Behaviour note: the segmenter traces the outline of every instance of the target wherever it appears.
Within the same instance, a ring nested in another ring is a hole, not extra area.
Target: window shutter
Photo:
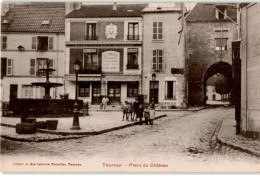
[[[12,68],[13,63],[12,65],[13,62],[12,59],[8,59],[7,62],[7,75],[12,75],[12,70],[13,72]]]
[[[158,70],[162,70],[163,68],[163,50],[158,50]]]
[[[36,37],[32,37],[32,49],[38,49],[36,48],[37,44],[37,38]]]
[[[55,69],[54,68],[54,60],[53,59],[49,59],[49,68]],[[52,76],[54,75],[54,72],[52,71],[48,74]]]
[[[157,50],[153,50],[153,59],[152,63],[153,67],[153,70],[157,70]]]
[[[30,59],[30,75],[35,75],[36,71],[36,63],[35,59]]]
[[[53,37],[50,37],[48,38],[49,42],[49,50],[53,50]]]
[[[7,47],[7,37],[6,36],[2,36],[2,40],[1,38],[2,42],[1,40],[2,44],[1,49],[6,49]]]

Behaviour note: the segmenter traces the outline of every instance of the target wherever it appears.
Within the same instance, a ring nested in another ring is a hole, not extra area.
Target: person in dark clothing
[[[137,116],[137,120],[139,118],[140,124],[141,126],[142,122],[141,124],[143,116],[144,108],[143,104],[140,104],[138,109]]]
[[[134,102],[133,103],[133,113],[132,117],[133,115],[132,120],[135,121],[133,120],[137,121],[137,115],[139,108],[140,102],[139,102],[137,97],[136,97]]]

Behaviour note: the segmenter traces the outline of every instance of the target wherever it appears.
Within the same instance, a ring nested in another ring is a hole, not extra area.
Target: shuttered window
[[[13,63],[12,59],[8,59],[7,62],[7,75],[12,75],[13,70],[12,65],[13,67]]]
[[[152,56],[153,60],[152,58],[153,62],[153,70],[162,70],[163,68],[163,50],[159,49],[155,49],[157,50],[153,50],[153,58]]]

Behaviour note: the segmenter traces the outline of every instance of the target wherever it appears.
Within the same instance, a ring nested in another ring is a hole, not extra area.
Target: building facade
[[[63,83],[65,51],[65,45],[64,43],[65,39],[64,26],[65,6],[58,3],[57,6],[50,3],[49,6],[38,6],[36,2],[31,4],[12,6],[1,19],[1,83],[2,87],[1,94],[3,102],[7,102],[11,99],[16,98],[42,98],[44,95],[44,88],[30,85],[33,82],[46,82],[45,73],[39,71],[39,69],[46,67],[47,61],[50,61],[50,67],[55,69],[56,71],[50,73],[50,82],[54,82]],[[59,98],[59,95],[64,93],[63,90],[63,86],[58,88],[52,88],[50,94],[52,98]]]
[[[260,3],[242,3],[240,7],[241,7],[241,43],[240,56],[242,63],[241,68],[241,76],[242,80],[241,87],[241,131],[243,135],[254,138],[260,138],[260,76],[260,29]]]
[[[143,93],[146,97],[145,101],[149,102],[153,101],[163,109],[168,109],[178,107],[185,107],[186,92],[185,91],[185,77],[184,73],[185,69],[184,42],[184,34],[181,35],[183,29],[184,23],[183,19],[178,17],[182,16],[182,6],[178,3],[170,3],[165,6],[149,6],[143,10],[143,21],[144,25],[143,44],[143,82],[142,87]],[[156,74],[156,79],[152,81],[152,74]]]
[[[232,78],[232,47],[231,42],[237,39],[237,37],[236,8],[235,10],[236,4],[214,3],[198,3],[187,16],[186,19],[186,57],[188,72],[187,76],[188,84],[188,99],[189,105],[204,105],[206,102],[206,81],[212,76],[219,73],[230,79]]]
[[[65,93],[69,93],[69,98],[74,98],[75,84],[75,74],[73,68],[73,64],[78,58],[81,62],[81,69],[79,73],[79,99],[92,104],[100,104],[102,97],[106,95],[110,100],[109,104],[120,104],[121,102],[134,100],[134,97],[141,93],[141,78],[142,72],[143,54],[143,26],[142,11],[147,4],[132,4],[118,5],[115,3],[112,5],[94,5],[82,6],[77,10],[70,12],[66,17],[65,27],[66,35],[65,41],[66,45],[65,85]]]

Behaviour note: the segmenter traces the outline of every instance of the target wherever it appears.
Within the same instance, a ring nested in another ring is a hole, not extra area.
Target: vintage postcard
[[[0,171],[5,172],[146,172],[152,173],[159,172],[260,172],[260,14],[260,3],[186,2],[102,2],[74,1],[58,2],[2,1],[1,6],[1,151]]]

